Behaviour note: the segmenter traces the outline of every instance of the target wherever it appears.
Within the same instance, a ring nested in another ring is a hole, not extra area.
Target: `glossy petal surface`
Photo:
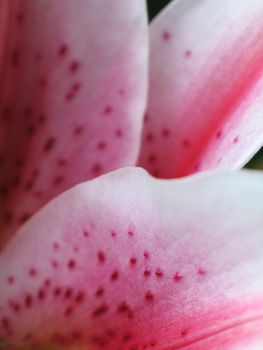
[[[168,178],[178,177],[206,169],[221,168],[241,168],[263,143],[262,103],[263,93],[263,45],[262,41],[263,29],[263,2],[259,0],[251,1],[245,0],[237,4],[235,0],[198,0],[180,0],[174,2],[159,16],[154,20],[151,26],[150,87],[148,109],[146,116],[142,151],[139,163],[157,177]]]
[[[107,1],[87,0],[13,0],[8,27],[8,36],[4,78],[1,82],[0,127],[4,135],[0,142],[1,177],[0,181],[1,193],[4,204],[4,216],[1,220],[12,226],[7,230],[12,231],[41,206],[56,195],[75,184],[121,166],[134,164],[138,155],[143,112],[145,107],[147,59],[147,32],[145,3],[140,0]]]
[[[263,260],[262,256],[263,236],[262,221],[263,201],[263,186],[262,175],[256,173],[212,174],[172,181],[155,180],[140,169],[123,169],[81,185],[63,194],[43,209],[22,227],[0,256],[0,332],[2,340],[18,345],[18,349],[39,348],[50,343],[61,349],[76,345],[84,349],[116,349],[129,350],[156,349],[235,350],[262,342],[263,312]]]

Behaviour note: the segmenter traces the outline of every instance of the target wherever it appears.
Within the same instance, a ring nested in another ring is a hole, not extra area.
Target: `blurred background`
[[[148,7],[148,11],[150,20],[154,18],[156,14],[158,14],[161,10],[163,8],[173,0],[147,0]],[[254,168],[263,169],[263,147],[254,158],[248,163],[246,167],[250,168]]]

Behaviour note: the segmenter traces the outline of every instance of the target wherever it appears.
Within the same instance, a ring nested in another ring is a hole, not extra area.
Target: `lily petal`
[[[138,155],[142,122],[146,102],[147,40],[147,25],[145,3],[140,0],[107,1],[87,0],[25,0],[12,1],[12,9],[8,30],[8,60],[5,67],[5,78],[1,83],[0,128],[5,130],[5,137],[0,146],[1,160],[1,191],[4,198],[4,219],[11,224],[10,231],[12,231],[45,203],[56,195],[75,184],[121,166],[134,164]]]
[[[0,338],[11,346],[39,348],[52,344],[63,349],[75,345],[91,349],[147,349],[153,347],[160,349],[179,349],[184,348],[206,350],[212,349],[221,350],[235,349],[239,345],[252,344],[263,340],[263,260],[262,256],[263,236],[262,222],[263,201],[263,186],[262,175],[253,172],[209,174],[173,181],[156,180],[140,169],[123,169],[78,186],[55,199],[26,223],[9,243],[0,256]]]
[[[221,1],[199,0],[175,1],[154,20],[151,26],[150,85],[148,111],[146,116],[142,150],[139,163],[157,177],[168,178],[179,177],[202,170],[214,168],[241,168],[263,143],[262,103],[263,91],[263,49],[262,39],[263,31],[263,2],[259,0],[252,1],[246,0],[238,3],[234,0]]]

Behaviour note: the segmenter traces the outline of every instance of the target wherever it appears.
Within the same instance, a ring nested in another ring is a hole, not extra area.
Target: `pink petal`
[[[22,227],[0,256],[0,339],[20,348],[32,344],[33,348],[51,343],[61,345],[61,349],[78,344],[90,349],[129,350],[134,349],[180,349],[188,345],[190,350],[240,350],[239,345],[253,344],[263,340],[263,261],[262,254],[263,238],[262,221],[263,201],[263,180],[261,174],[245,172],[234,174],[213,174],[174,181],[155,180],[139,169],[124,169],[104,176],[72,189],[53,201]]]
[[[197,171],[214,168],[241,168],[263,143],[262,103],[263,95],[263,21],[263,4],[262,0],[236,2],[236,0],[223,1],[219,0],[185,0],[175,2],[156,18],[151,27],[150,84],[149,102],[143,138],[143,146],[139,163],[157,177],[170,178],[183,176]]]
[[[1,141],[0,148],[2,165],[0,186],[5,202],[4,220],[12,226],[5,232],[11,232],[51,198],[77,183],[113,169],[134,163],[138,154],[143,111],[145,107],[147,58],[147,27],[145,3],[140,0],[114,0],[110,1],[78,0],[20,0],[14,1],[8,32],[8,59],[5,66],[5,76],[1,83],[2,88],[0,106],[0,130],[5,129],[5,139]]]

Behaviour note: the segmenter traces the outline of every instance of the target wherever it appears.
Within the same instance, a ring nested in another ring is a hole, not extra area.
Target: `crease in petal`
[[[110,350],[174,349],[217,350],[237,350],[262,343],[263,310],[262,249],[263,240],[262,219],[262,208],[263,182],[261,173],[251,172],[229,173],[223,172],[200,175],[181,180],[156,180],[140,169],[122,169],[78,186],[55,199],[25,224],[0,255],[0,339],[10,346],[33,348],[50,345],[60,348],[78,346],[95,350],[104,347]]]
[[[143,112],[145,108],[147,83],[146,83],[148,51],[146,11],[144,2],[139,0],[110,1],[78,0],[73,2],[69,0],[39,0],[13,0],[9,25],[9,42],[0,102],[0,128],[5,128],[4,138],[1,140],[0,151],[2,155],[0,185],[3,207],[2,218],[4,235],[2,242],[9,236],[38,209],[53,197],[76,184],[120,167],[134,164],[138,155]]]
[[[174,2],[152,22],[150,32],[150,77],[149,98],[143,137],[143,144],[139,163],[157,177],[169,178],[178,177],[203,170],[217,168],[241,168],[263,144],[262,111],[263,72],[262,59],[262,38],[263,28],[261,19],[263,12],[262,1],[254,1],[252,6],[248,0],[237,6],[234,0],[224,2],[204,0],[199,1],[187,0]]]

